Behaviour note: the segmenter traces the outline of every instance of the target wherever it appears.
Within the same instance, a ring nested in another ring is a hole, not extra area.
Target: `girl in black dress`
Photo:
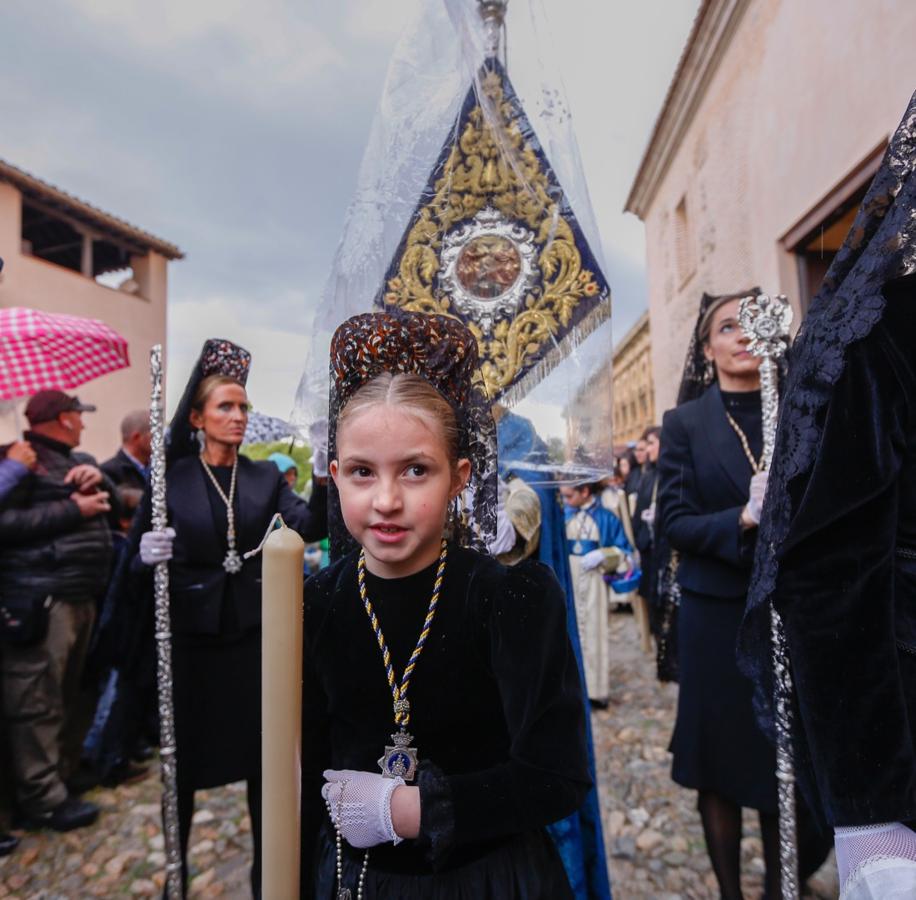
[[[337,504],[354,548],[306,583],[303,710],[302,891],[304,897],[331,898],[348,889],[354,898],[494,898],[571,898],[563,865],[544,827],[579,808],[589,788],[582,685],[566,630],[563,592],[550,570],[531,560],[509,569],[467,546],[468,528],[453,520],[453,540],[444,540],[449,508],[470,481],[475,525],[484,541],[495,520],[495,431],[485,400],[470,383],[477,362],[475,338],[458,322],[447,317],[399,313],[357,316],[340,326],[332,344],[332,541],[338,546],[347,533],[335,533]]]
[[[674,781],[696,790],[709,854],[723,899],[741,898],[740,855],[742,806],[759,810],[767,869],[767,897],[774,897],[778,876],[778,834],[775,753],[754,722],[751,684],[738,671],[735,659],[736,639],[744,608],[766,477],[761,471],[762,425],[758,359],[747,352],[747,341],[737,322],[738,304],[745,294],[719,296],[704,295],[677,407],[664,415],[660,456],[657,524],[671,548],[679,553],[678,581],[681,589],[678,629],[679,698],[676,725],[672,741]]]
[[[227,341],[208,341],[188,384],[170,428],[166,480],[169,529],[149,532],[151,514],[148,499],[137,518],[143,532],[133,570],[149,586],[152,564],[170,560],[169,570],[180,835],[184,872],[196,790],[246,780],[254,846],[253,891],[258,896],[260,883],[261,556],[245,559],[243,554],[259,545],[276,512],[306,540],[319,540],[326,532],[326,488],[316,485],[310,506],[294,495],[273,462],[255,462],[239,454],[247,422],[248,404],[245,386],[250,358],[247,352]]]

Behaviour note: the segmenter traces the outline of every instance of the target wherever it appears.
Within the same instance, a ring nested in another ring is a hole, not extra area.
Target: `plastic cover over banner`
[[[501,29],[484,21],[477,0],[422,2],[394,52],[359,174],[358,183],[322,299],[314,311],[310,350],[298,392],[294,420],[305,425],[327,413],[329,339],[340,321],[358,313],[391,306],[454,315],[467,323],[479,340],[484,378],[493,402],[527,418],[550,448],[550,461],[575,457],[580,462],[610,452],[610,326],[610,291],[602,269],[601,246],[582,171],[572,125],[540,0],[510,3]]]

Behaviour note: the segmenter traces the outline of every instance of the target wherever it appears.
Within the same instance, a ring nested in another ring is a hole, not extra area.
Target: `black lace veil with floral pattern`
[[[789,532],[794,515],[788,483],[808,477],[822,440],[824,414],[845,365],[848,346],[867,337],[882,316],[886,302],[882,291],[886,283],[916,270],[916,94],[914,94],[843,244],[831,266],[790,351],[789,372],[782,399],[775,450],[759,532],[757,550],[745,617],[739,636],[738,665],[755,683],[754,704],[760,726],[775,740],[769,610],[778,579],[780,550]]]

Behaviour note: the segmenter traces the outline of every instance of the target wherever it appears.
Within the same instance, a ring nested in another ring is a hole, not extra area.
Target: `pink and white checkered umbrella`
[[[47,313],[24,307],[0,309],[0,400],[9,400],[30,395],[45,389],[68,390],[101,376],[129,366],[127,341],[109,326],[99,320]]]

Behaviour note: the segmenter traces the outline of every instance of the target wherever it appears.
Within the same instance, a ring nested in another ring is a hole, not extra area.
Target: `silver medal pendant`
[[[418,763],[417,748],[408,746],[413,739],[412,735],[403,730],[391,735],[393,745],[385,746],[385,753],[378,761],[383,776],[389,778],[402,777],[406,783],[414,780]]]
[[[243,561],[238,552],[234,549],[230,549],[226,554],[222,564],[225,571],[230,574],[238,574],[242,569],[243,565]]]

